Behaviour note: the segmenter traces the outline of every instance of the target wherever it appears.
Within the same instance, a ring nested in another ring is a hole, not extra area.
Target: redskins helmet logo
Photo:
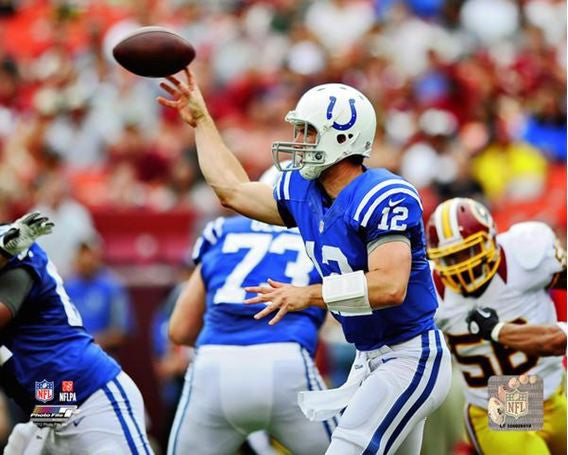
[[[492,218],[489,212],[483,205],[476,202],[468,198],[468,203],[471,209],[473,216],[483,225],[491,229],[493,226]]]

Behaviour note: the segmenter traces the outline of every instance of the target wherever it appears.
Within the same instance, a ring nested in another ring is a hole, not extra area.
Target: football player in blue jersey
[[[119,453],[148,454],[152,453],[145,433],[143,400],[138,388],[113,359],[104,352],[83,329],[80,316],[65,292],[61,278],[43,250],[34,242],[37,237],[50,233],[53,225],[48,219],[35,212],[23,217],[10,225],[0,227],[0,303],[0,383],[5,392],[26,412],[30,414],[36,405],[78,405],[77,412],[64,423],[51,428],[37,428],[33,422],[16,425],[4,453],[8,455],[22,454],[96,454],[115,455]]]
[[[336,455],[388,453],[419,453],[425,418],[443,402],[450,384],[450,355],[433,318],[437,304],[426,253],[421,201],[415,187],[384,169],[367,169],[362,164],[363,158],[369,156],[375,136],[376,116],[372,105],[362,93],[345,84],[324,84],[308,90],[285,118],[293,126],[294,136],[290,142],[274,142],[272,151],[276,164],[285,156],[292,159],[274,190],[268,185],[250,181],[242,166],[222,141],[192,74],[186,69],[186,82],[172,75],[160,85],[172,98],[158,97],[160,105],[177,109],[184,121],[194,127],[200,167],[207,181],[224,205],[246,216],[272,224],[298,227],[307,252],[323,279],[322,284],[300,286],[269,280],[267,286],[251,286],[246,291],[258,293],[249,303],[265,302],[267,306],[254,317],[260,318],[275,312],[269,324],[275,324],[288,313],[311,307],[328,308],[342,325],[346,339],[357,347],[357,356],[346,384],[337,390],[300,394],[300,406],[311,419],[325,418],[346,406],[327,453]]]
[[[327,313],[321,308],[308,308],[291,314],[276,327],[254,319],[254,314],[264,308],[264,304],[246,306],[243,302],[256,294],[247,293],[243,287],[264,283],[269,277],[298,286],[320,283],[321,279],[305,252],[302,240],[298,231],[270,225],[239,216],[211,221],[196,242],[193,252],[196,268],[178,300],[170,322],[170,338],[177,343],[197,346],[197,354],[187,373],[184,389],[170,435],[168,454],[228,455],[235,453],[251,433],[264,430],[296,455],[324,454],[337,422],[334,418],[324,422],[309,422],[297,405],[297,392],[323,389],[323,383],[313,361],[318,331]],[[261,180],[274,183],[280,172],[272,167]]]

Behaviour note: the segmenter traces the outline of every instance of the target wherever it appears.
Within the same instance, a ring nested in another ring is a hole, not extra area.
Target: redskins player
[[[558,325],[555,308],[547,290],[553,286],[566,288],[566,256],[553,232],[546,224],[538,222],[525,222],[514,225],[506,232],[497,235],[494,221],[489,212],[482,204],[470,199],[454,198],[440,204],[431,216],[427,228],[428,255],[434,264],[433,275],[440,305],[436,317],[438,327],[445,332],[451,352],[464,377],[466,402],[465,416],[468,435],[477,452],[481,454],[566,454],[566,398],[561,389],[564,373],[560,348],[545,348],[542,338],[525,339],[522,334],[554,334],[556,343],[560,332],[565,350],[565,333]],[[488,425],[488,378],[494,375],[526,375],[540,375],[544,385],[544,427],[539,431],[491,431]]]

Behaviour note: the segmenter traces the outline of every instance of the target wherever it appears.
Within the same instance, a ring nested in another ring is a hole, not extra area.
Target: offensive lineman
[[[168,454],[222,455],[235,453],[250,433],[264,429],[294,454],[315,455],[324,453],[330,442],[331,434],[337,423],[335,418],[322,423],[307,421],[297,404],[297,393],[304,390],[323,389],[323,383],[313,361],[319,329],[327,313],[321,308],[309,308],[291,315],[275,328],[263,322],[252,319],[265,305],[243,305],[247,295],[243,287],[265,282],[270,279],[301,286],[322,281],[305,252],[299,232],[237,216],[218,219],[209,223],[195,244],[193,255],[196,267],[177,303],[170,322],[170,338],[178,344],[196,345],[198,354],[188,370],[184,389],[170,436]],[[260,180],[273,185],[280,173],[275,168],[270,168]]]
[[[177,109],[185,122],[195,128],[199,162],[203,174],[224,205],[244,215],[267,223],[299,228],[307,252],[323,279],[322,285],[298,286],[269,281],[270,287],[256,286],[246,289],[260,295],[246,301],[250,303],[267,302],[267,307],[254,317],[259,318],[277,310],[269,324],[276,324],[287,313],[312,306],[329,309],[342,325],[347,340],[356,346],[358,353],[347,382],[340,389],[300,394],[300,406],[310,419],[325,419],[346,408],[333,435],[327,454],[341,455],[401,452],[412,454],[419,453],[425,418],[442,403],[447,393],[450,379],[450,356],[440,332],[436,329],[433,319],[437,304],[425,250],[421,202],[417,192],[409,183],[383,169],[369,170],[362,166],[362,159],[370,154],[376,126],[375,112],[367,98],[352,87],[341,84],[325,84],[308,90],[285,119],[294,126],[294,142],[277,142],[272,146],[276,166],[284,155],[290,155],[292,161],[274,190],[268,185],[250,181],[243,168],[222,141],[191,73],[186,69],[187,85],[174,77],[166,78],[174,85],[160,84],[174,99],[158,98],[160,105]]]
[[[566,257],[554,233],[546,224],[538,222],[525,222],[514,225],[506,232],[497,235],[494,222],[488,210],[481,204],[471,199],[455,198],[441,203],[432,215],[427,227],[429,256],[435,263],[434,277],[440,305],[436,318],[438,324],[446,335],[452,352],[466,382],[466,426],[469,438],[479,454],[566,454],[566,399],[561,389],[564,371],[561,361],[562,349],[566,350],[566,338],[564,332],[557,324],[555,308],[547,290],[550,285],[566,286]],[[544,427],[538,431],[491,431],[488,426],[488,378],[493,375],[539,375],[544,383]],[[544,338],[521,341],[522,336],[534,336],[540,334]]]
[[[68,421],[53,428],[38,428],[32,422],[16,425],[9,439],[4,455],[68,454],[85,455],[148,454],[152,453],[145,432],[143,402],[141,394],[132,380],[121,369],[118,364],[103,351],[84,330],[80,316],[65,292],[61,278],[43,250],[34,242],[37,237],[50,233],[53,224],[35,212],[22,217],[11,225],[0,227],[0,251],[3,256],[0,266],[0,381],[3,389],[28,414],[37,405],[78,405],[78,411]]]

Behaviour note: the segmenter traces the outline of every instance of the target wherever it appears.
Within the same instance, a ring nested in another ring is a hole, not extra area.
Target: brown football
[[[152,77],[164,77],[177,73],[187,66],[195,57],[195,50],[189,42],[176,33],[163,27],[153,26],[140,28],[123,39],[113,48],[113,56],[119,64],[129,71],[139,76]]]

